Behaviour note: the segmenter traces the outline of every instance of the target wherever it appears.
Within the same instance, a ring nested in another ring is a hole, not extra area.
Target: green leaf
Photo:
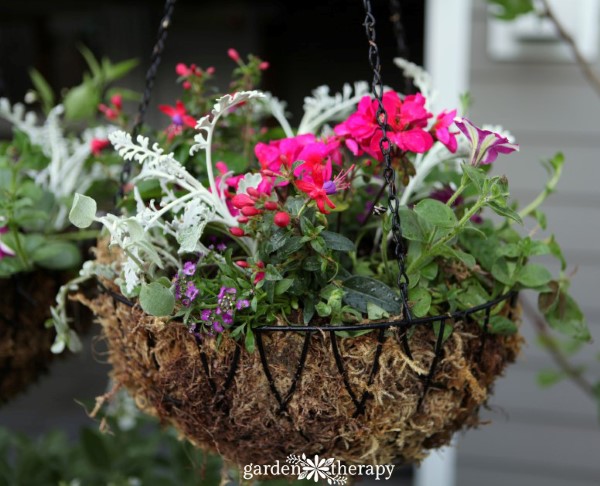
[[[79,249],[74,243],[59,241],[46,242],[46,243],[35,250],[32,255],[32,259],[40,266],[52,270],[63,270],[77,268],[81,262],[81,254]]]
[[[591,337],[585,318],[576,301],[566,292],[559,290],[558,296],[555,299],[553,304],[545,306],[546,311],[544,315],[549,325],[554,329],[563,334],[574,338],[581,341],[589,341]],[[539,295],[541,301],[547,294],[543,293]]]
[[[142,285],[139,297],[140,304],[143,310],[148,314],[154,316],[168,316],[173,312],[175,305],[175,299],[173,293],[170,289],[166,288],[159,282],[153,282],[151,283]]]
[[[275,286],[275,294],[277,295],[281,295],[285,293],[292,285],[294,282],[294,280],[289,278],[285,278],[283,279],[278,281]]]
[[[515,280],[514,274],[516,266],[513,262],[507,262],[505,259],[501,258],[494,263],[492,267],[491,272],[494,278],[500,282],[506,285],[511,286],[514,284]]]
[[[552,279],[552,274],[543,265],[530,263],[521,268],[517,276],[517,281],[526,287],[533,288],[539,287],[549,283]]]
[[[318,256],[313,255],[304,259],[302,263],[302,268],[305,270],[313,272],[318,271],[320,270],[321,264],[321,258]]]
[[[437,263],[436,262],[432,262],[422,268],[421,271],[421,276],[426,279],[428,280],[432,280],[437,276],[439,268]]]
[[[518,330],[517,325],[511,320],[503,316],[496,315],[491,317],[489,323],[489,329],[492,334],[509,335],[515,334]]]
[[[406,208],[401,208],[400,211],[401,225],[403,237],[409,240],[414,241],[423,241],[424,237],[423,230],[419,222],[419,219],[417,215],[413,210]]]
[[[566,377],[564,373],[560,371],[554,370],[543,370],[538,373],[537,378],[537,382],[539,386],[543,388],[547,388],[552,386],[558,383]]]
[[[432,199],[424,199],[414,206],[414,210],[421,219],[436,227],[445,228],[450,228],[456,225],[457,221],[456,216],[452,209],[439,201]]]
[[[134,59],[127,60],[123,61],[113,64],[109,61],[103,58],[102,67],[104,77],[104,81],[108,83],[116,80],[123,77],[138,65],[138,60]]]
[[[85,60],[87,64],[91,74],[93,77],[99,79],[102,74],[102,70],[99,63],[95,57],[91,50],[84,45],[79,45],[78,49]]]
[[[512,220],[522,225],[522,220],[518,213],[507,206],[503,206],[499,204],[495,201],[491,201],[486,205],[490,208],[497,214]]]
[[[374,303],[392,315],[400,314],[401,308],[397,294],[389,287],[383,283],[372,278],[360,276],[353,276],[343,281],[343,287],[345,291],[344,298],[344,302],[362,312],[367,314],[367,306],[368,302]]]
[[[445,323],[444,328],[444,332],[442,340],[442,342],[444,342],[451,336],[453,331],[453,327],[450,323],[446,322]],[[436,339],[440,332],[441,326],[441,322],[438,321],[434,322],[433,327],[434,333],[436,337]]]
[[[245,346],[246,350],[250,353],[254,353],[255,349],[255,337],[252,328],[248,326],[247,330],[246,331],[245,342]]]
[[[327,247],[333,250],[340,251],[351,252],[355,251],[355,246],[353,242],[349,239],[341,234],[324,230],[320,234],[324,241]]]
[[[304,304],[303,311],[303,321],[305,325],[309,324],[313,317],[315,312],[315,307],[313,295],[309,295],[305,297],[303,304]]]
[[[473,183],[477,190],[478,194],[482,194],[484,184],[486,177],[484,172],[480,169],[473,166],[469,164],[462,164],[463,174]]]
[[[501,20],[510,21],[515,19],[520,16],[534,11],[533,0],[486,0],[491,4],[496,7],[494,10],[495,17]]]
[[[317,313],[320,317],[327,317],[331,315],[332,311],[332,310],[331,306],[324,302],[321,301],[316,304],[315,308]]]
[[[409,301],[413,304],[411,309],[414,316],[417,317],[423,317],[427,315],[431,306],[432,299],[431,294],[426,288],[421,287],[417,287],[409,290]]]
[[[76,193],[74,197],[73,204],[69,215],[69,219],[73,225],[79,228],[88,228],[94,221],[97,209],[97,205],[95,200],[79,193]]]
[[[65,118],[69,121],[79,121],[84,119],[93,117],[96,113],[97,107],[100,102],[100,98],[99,91],[90,80],[89,80],[69,90],[65,96],[63,102],[65,109]]]
[[[367,302],[367,314],[369,320],[376,320],[389,317],[389,313],[383,309],[372,302]]]
[[[55,99],[53,91],[45,79],[40,72],[33,68],[31,68],[29,73],[33,84],[35,89],[39,96],[42,104],[43,109],[46,114],[54,107]]]

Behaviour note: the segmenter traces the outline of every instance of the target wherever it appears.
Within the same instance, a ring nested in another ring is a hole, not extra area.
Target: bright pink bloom
[[[425,129],[427,125],[427,120],[432,116],[425,108],[425,98],[419,93],[407,96],[402,101],[396,92],[388,91],[383,94],[382,101],[388,117],[387,122],[389,127],[388,137],[400,150],[418,153],[423,153],[430,149],[433,143],[433,138]],[[365,96],[360,101],[356,112],[349,116],[347,120],[336,126],[334,130],[337,135],[343,137],[349,150],[356,155],[360,155],[363,151],[380,161],[384,160],[380,145],[382,138],[382,131],[377,121],[377,113],[378,103],[369,96]]]
[[[209,66],[206,70],[206,72],[208,75],[212,75],[214,74],[216,70],[213,66]]]
[[[258,143],[255,147],[255,152],[262,169],[267,169],[278,174],[282,166],[290,168],[295,161],[302,160],[300,154],[306,145],[316,141],[314,134],[304,134],[304,135],[272,141],[268,144],[262,143]]]
[[[435,138],[448,148],[451,153],[455,153],[457,149],[457,144],[456,135],[459,132],[450,132],[449,127],[454,123],[454,119],[456,115],[456,109],[451,111],[444,111],[437,115],[435,124],[432,128]]]
[[[193,73],[189,67],[183,63],[178,63],[175,68],[176,74],[180,76],[184,76],[184,77],[189,75]]]
[[[110,146],[110,141],[107,139],[99,139],[95,138],[91,140],[90,145],[91,151],[95,156],[99,156],[102,151],[106,148]]]
[[[466,118],[455,118],[455,125],[460,129],[469,141],[471,146],[470,164],[474,166],[490,164],[495,161],[500,153],[504,154],[508,154],[519,150],[519,146],[510,142],[508,139],[503,137],[497,133],[479,128]]]
[[[182,87],[186,90],[189,90],[191,87],[191,83],[189,81],[185,81],[182,83]]]
[[[258,66],[260,70],[267,70],[270,66],[269,62],[265,61],[261,62]]]
[[[236,49],[230,48],[229,50],[228,48],[227,54],[234,62],[239,63],[240,61],[240,56]]]

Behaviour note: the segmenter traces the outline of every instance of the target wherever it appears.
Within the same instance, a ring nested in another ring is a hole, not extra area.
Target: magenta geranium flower
[[[395,91],[388,91],[383,94],[382,101],[388,115],[388,137],[400,150],[418,153],[423,153],[430,149],[433,143],[433,138],[425,129],[427,125],[427,121],[432,115],[425,108],[425,99],[420,93],[407,96],[403,101]],[[357,111],[348,117],[348,119],[334,128],[336,134],[345,139],[345,144],[355,156],[365,152],[379,161],[384,161],[380,146],[382,131],[377,122],[377,101],[365,95],[359,103]]]
[[[437,115],[435,124],[432,128],[433,136],[439,141],[452,153],[455,153],[457,149],[457,143],[456,136],[459,132],[452,132],[448,129],[454,122],[456,115],[456,110],[448,111],[446,110]]]
[[[497,133],[479,128],[466,118],[455,118],[455,124],[466,137],[469,141],[471,146],[470,164],[474,166],[489,164],[495,161],[499,154],[508,154],[519,150],[519,146],[510,142],[507,138],[503,137]]]

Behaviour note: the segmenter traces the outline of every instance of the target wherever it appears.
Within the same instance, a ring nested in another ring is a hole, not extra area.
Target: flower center
[[[183,124],[183,118],[180,114],[176,114],[172,116],[172,121],[174,125],[178,126],[182,126]]]

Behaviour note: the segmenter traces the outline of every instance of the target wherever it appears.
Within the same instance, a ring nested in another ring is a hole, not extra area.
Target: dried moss
[[[282,412],[271,391],[258,354],[241,350],[238,369],[230,389],[224,390],[237,342],[225,338],[218,349],[214,340],[207,340],[199,347],[183,325],[145,315],[138,306],[130,307],[107,294],[87,298],[81,294],[77,297],[96,314],[108,343],[114,379],[128,389],[142,410],[174,426],[196,446],[219,453],[227,460],[240,465],[270,463],[291,453],[325,454],[350,463],[409,463],[422,461],[430,449],[447,444],[456,430],[478,425],[477,412],[487,400],[494,380],[517,355],[522,339],[518,336],[488,336],[483,353],[478,361],[482,332],[475,321],[455,322],[453,335],[447,341],[430,389],[421,407],[416,410],[424,385],[418,370],[427,370],[434,356],[435,336],[430,326],[418,327],[410,339],[413,360],[409,360],[393,335],[386,338],[380,358],[380,369],[368,391],[372,397],[367,403],[365,414],[354,417],[355,407],[345,387],[332,354],[329,334],[313,333],[304,371],[286,411]],[[300,357],[304,336],[298,333],[273,333],[265,334],[264,345],[275,385],[283,397],[291,385]],[[371,369],[377,342],[375,332],[358,338],[337,340],[351,386],[360,398]],[[210,377],[216,389],[212,389],[201,360],[202,351],[206,355]]]

